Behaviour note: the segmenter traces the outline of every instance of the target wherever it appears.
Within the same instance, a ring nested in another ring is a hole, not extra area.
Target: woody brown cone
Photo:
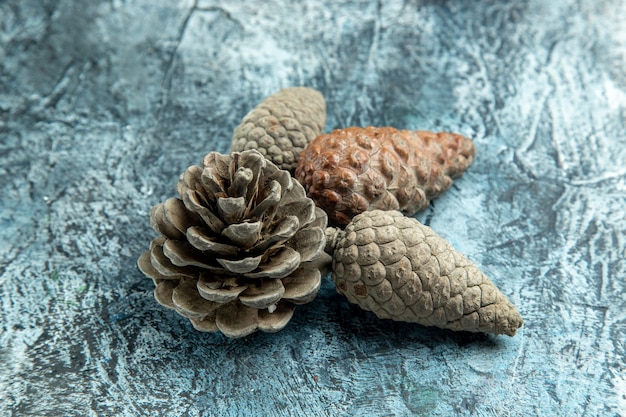
[[[356,215],[367,210],[398,210],[407,215],[412,215],[428,206],[429,202],[450,187],[454,178],[460,177],[473,161],[475,150],[471,140],[458,134],[400,130],[389,127],[353,127],[336,130],[329,134],[319,136],[307,146],[300,156],[295,176],[304,186],[309,197],[328,213],[330,222],[343,227]]]

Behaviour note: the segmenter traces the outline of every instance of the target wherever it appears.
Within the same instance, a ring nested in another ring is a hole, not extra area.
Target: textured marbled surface
[[[67,1],[11,0],[0,2],[0,416],[302,416],[511,415],[610,416],[626,414],[626,5],[622,0],[541,1],[302,1]],[[299,308],[287,329],[277,334],[255,334],[239,341],[194,331],[187,320],[159,306],[152,298],[152,283],[139,273],[134,263],[154,234],[148,224],[149,207],[174,195],[178,174],[210,150],[227,151],[233,128],[263,97],[292,84],[318,88],[328,100],[327,130],[354,125],[390,125],[401,128],[457,131],[474,138],[478,153],[474,165],[445,195],[416,217],[436,230],[483,269],[521,311],[526,323],[515,338],[462,334],[384,321],[347,304],[326,279],[317,300]]]

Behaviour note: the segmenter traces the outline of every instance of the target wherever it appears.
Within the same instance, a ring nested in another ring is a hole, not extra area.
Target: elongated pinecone
[[[351,127],[317,137],[301,154],[295,174],[296,178],[304,185],[308,196],[327,212],[331,223],[344,226],[357,214],[372,209],[398,210],[407,215],[412,215],[428,206],[430,200],[437,197],[451,185],[452,179],[460,176],[473,161],[475,150],[471,140],[458,134],[400,130],[389,127],[369,127],[365,128]]]
[[[326,108],[325,101],[321,93],[313,89],[305,87],[293,87],[284,89],[264,100],[244,117],[242,122],[234,131],[232,140],[231,151],[240,151],[252,149],[256,149],[280,168],[292,171],[296,167],[298,156],[308,143],[321,133],[325,124],[326,114]]]
[[[334,253],[332,278],[339,292],[345,295],[350,302],[358,305],[365,310],[374,312],[379,318],[387,318],[460,331],[480,332],[513,335],[523,322],[517,310],[483,273],[476,266],[428,227],[421,224],[415,219],[404,216],[399,212],[374,210],[357,215],[344,231],[339,233]]]
[[[307,198],[302,187],[287,171],[279,169],[255,150],[227,155],[211,152],[204,158],[203,167],[191,166],[181,176],[177,187],[180,198],[172,198],[152,208],[150,217],[153,228],[162,235],[153,240],[148,251],[137,260],[141,271],[156,282],[155,297],[159,303],[190,319],[196,329],[211,332],[219,330],[229,337],[242,337],[258,329],[273,332],[282,329],[292,317],[294,305],[309,302],[315,297],[321,282],[319,267],[331,261],[324,251],[327,216]]]

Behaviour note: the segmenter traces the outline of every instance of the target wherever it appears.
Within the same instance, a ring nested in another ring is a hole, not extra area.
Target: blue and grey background
[[[626,4],[621,0],[539,1],[285,1],[71,1],[7,0],[0,3],[0,416],[424,416],[613,416],[626,414]],[[257,333],[239,341],[194,331],[187,320],[159,306],[152,297],[153,284],[138,271],[134,263],[154,235],[148,220],[149,207],[174,195],[177,176],[211,150],[227,152],[232,131],[242,117],[262,99],[286,86],[313,86],[326,96],[328,113],[326,132],[338,127],[375,125],[462,133],[475,139],[476,162],[452,188],[418,217],[479,265],[521,312],[526,324],[514,338],[458,333],[381,320],[348,304],[326,279],[316,301],[298,308],[288,328],[277,334]]]

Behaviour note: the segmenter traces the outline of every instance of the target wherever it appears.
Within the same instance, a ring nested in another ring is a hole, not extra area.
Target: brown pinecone
[[[379,317],[460,331],[480,332],[513,335],[523,322],[517,310],[483,273],[471,262],[431,229],[397,211],[386,211],[374,210],[357,215],[344,231],[328,228],[326,234],[332,240],[333,233],[338,233],[334,254],[332,278],[339,292],[345,295],[350,302],[358,305],[365,310],[373,312]]]
[[[143,273],[154,280],[156,301],[190,319],[196,329],[211,332],[219,330],[229,337],[243,337],[258,329],[272,333],[283,328],[292,316],[295,304],[307,303],[315,297],[321,282],[320,270],[331,258],[324,252],[327,217],[306,195],[303,188],[287,171],[279,169],[255,150],[227,155],[211,152],[204,158],[203,167],[191,166],[181,176],[177,187],[180,198],[172,198],[152,208],[150,217],[152,227],[162,235],[151,241],[150,250],[141,255],[137,263]]]
[[[389,127],[369,127],[365,128],[351,127],[317,137],[301,154],[295,174],[296,178],[304,185],[308,196],[327,212],[331,223],[344,226],[357,214],[372,209],[398,210],[407,215],[412,215],[428,206],[430,200],[437,197],[451,185],[452,179],[460,176],[473,161],[475,150],[471,140],[458,134],[400,130]]]
[[[325,124],[326,114],[326,108],[325,101],[321,93],[313,89],[305,87],[293,87],[284,89],[264,100],[244,117],[242,122],[234,131],[232,140],[231,151],[240,151],[252,149],[256,149],[280,168],[292,171],[296,167],[298,156],[308,143],[321,133]]]

